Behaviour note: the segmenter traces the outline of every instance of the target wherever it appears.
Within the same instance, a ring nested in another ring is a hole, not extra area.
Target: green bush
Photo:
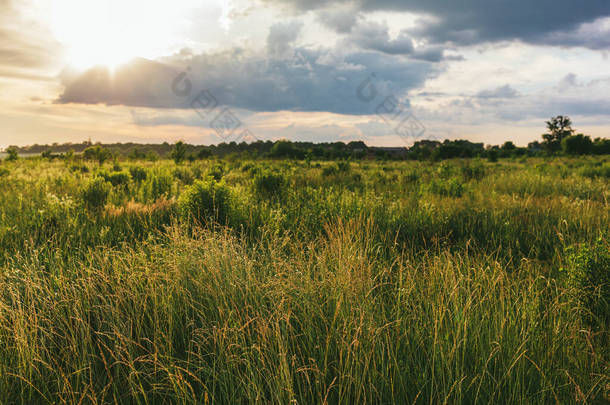
[[[485,169],[484,165],[480,162],[476,162],[472,164],[468,163],[461,168],[462,176],[465,181],[474,180],[481,180],[485,175]]]
[[[6,168],[2,167],[0,167],[0,177],[4,177],[9,175],[10,174],[10,170]]]
[[[286,186],[288,182],[282,174],[266,170],[254,175],[253,188],[256,195],[263,198],[267,198],[271,199],[276,198],[280,198],[284,195]]]
[[[102,177],[96,177],[87,184],[82,191],[82,197],[86,207],[92,210],[96,210],[100,209],[105,206],[109,196],[111,189],[111,185]]]
[[[465,190],[464,184],[456,178],[452,178],[447,180],[439,179],[435,178],[430,181],[430,183],[425,186],[430,193],[435,194],[440,196],[457,197],[461,197]]]
[[[207,174],[210,177],[217,181],[219,181],[223,178],[225,171],[225,167],[221,164],[214,164],[214,165],[210,167]]]
[[[214,180],[202,181],[204,180],[198,180],[191,186],[187,188],[179,198],[179,208],[183,219],[197,222],[203,224],[208,223],[211,221],[229,225],[232,217],[235,212],[234,205],[234,198],[233,194],[227,185],[223,182],[218,182]]]
[[[165,172],[150,174],[142,184],[141,189],[141,198],[145,201],[151,202],[163,197],[167,198],[171,196],[173,183],[174,180],[172,176]]]
[[[89,172],[89,168],[85,165],[74,164],[70,166],[70,171],[76,173],[87,173]]]
[[[578,173],[582,176],[594,179],[595,178],[610,178],[610,163],[606,163],[598,166],[586,166],[580,169]]]
[[[185,184],[188,185],[192,184],[195,179],[195,177],[192,171],[187,167],[178,167],[173,170],[173,176],[180,181]]]
[[[104,172],[100,172],[97,174],[115,187],[128,185],[131,178],[130,174],[128,172],[124,172],[114,172],[110,173]]]
[[[329,166],[325,166],[322,171],[322,175],[326,177],[330,176],[335,175],[338,173],[338,170],[336,166],[331,165]]]
[[[348,172],[351,170],[351,166],[349,161],[341,161],[337,162],[337,170],[340,172]]]
[[[610,244],[601,237],[591,246],[582,244],[572,245],[566,249],[566,264],[561,270],[563,279],[573,296],[586,311],[585,318],[594,324],[598,324],[605,329],[610,325]]]
[[[147,177],[147,170],[141,167],[137,166],[129,167],[129,171],[131,176],[134,181],[139,183],[144,181]]]

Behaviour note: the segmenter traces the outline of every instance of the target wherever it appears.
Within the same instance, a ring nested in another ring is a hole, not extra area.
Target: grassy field
[[[172,161],[120,161],[100,166],[75,159],[47,161],[37,157],[0,164],[0,404],[210,403],[347,404],[373,403],[470,404],[527,403],[608,403],[610,399],[610,241],[610,159],[603,157],[504,159],[497,163],[475,160],[432,162],[331,162],[208,160],[177,165]]]

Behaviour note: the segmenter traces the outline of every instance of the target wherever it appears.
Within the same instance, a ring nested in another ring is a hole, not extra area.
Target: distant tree
[[[573,134],[572,123],[569,117],[560,115],[552,118],[546,122],[548,133],[542,135],[543,140],[543,145],[547,151],[552,152],[560,151],[562,140],[567,137]]]
[[[92,146],[87,148],[83,151],[83,155],[86,160],[95,160],[101,165],[106,161],[112,157],[112,153],[107,149],[99,145],[95,145],[97,146]]]
[[[502,145],[501,149],[507,151],[512,151],[516,149],[518,149],[512,141],[507,141]]]
[[[610,139],[608,139],[596,138],[593,144],[593,153],[598,155],[609,154],[610,154]]]
[[[200,159],[204,159],[209,158],[212,154],[212,152],[207,148],[203,148],[198,151],[197,156]]]
[[[8,154],[7,160],[10,161],[14,161],[18,160],[18,151],[16,147],[10,147],[6,150],[7,156]]]
[[[181,164],[186,158],[186,146],[183,141],[179,141],[174,144],[174,147],[170,155],[173,160],[174,160],[176,164]]]
[[[273,146],[271,150],[271,157],[285,158],[294,157],[298,154],[298,152],[291,141],[285,140],[278,140]]]
[[[593,143],[590,137],[582,134],[578,134],[564,138],[561,143],[562,151],[567,154],[574,155],[588,154],[592,152],[593,148]]]

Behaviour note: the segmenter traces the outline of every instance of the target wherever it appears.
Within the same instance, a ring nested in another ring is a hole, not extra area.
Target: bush
[[[325,166],[322,171],[322,175],[326,177],[330,176],[335,175],[338,173],[338,170],[336,166],[331,165],[329,166]]]
[[[0,167],[0,177],[4,177],[9,175],[10,173],[9,169],[2,167]]]
[[[208,171],[208,176],[212,177],[215,181],[220,181],[224,175],[225,171],[225,169],[223,165],[219,164],[214,164],[216,165],[211,166],[209,170]]]
[[[561,270],[564,281],[575,299],[586,311],[585,319],[595,324],[599,322],[601,326],[607,329],[610,323],[610,246],[601,236],[591,247],[582,244],[569,246],[566,250],[566,265]]]
[[[98,145],[96,146],[89,147],[84,150],[83,155],[84,159],[89,160],[95,160],[101,165],[106,161],[112,157],[112,153],[107,149]]]
[[[590,137],[582,134],[578,134],[564,138],[561,142],[562,151],[567,154],[574,155],[578,155],[591,153],[593,149],[593,143]]]
[[[104,172],[99,172],[98,175],[103,178],[110,183],[115,187],[128,185],[131,178],[130,174],[127,172],[114,172],[110,173]]]
[[[179,198],[179,206],[182,218],[204,224],[212,221],[228,225],[234,213],[234,197],[229,187],[222,182],[211,180],[206,181],[198,180],[191,186],[187,188]]]
[[[457,197],[461,197],[465,190],[464,184],[455,178],[452,178],[447,180],[437,179],[432,179],[430,183],[427,186],[427,188],[430,193],[442,196]]]
[[[286,178],[281,174],[272,172],[267,170],[256,174],[253,181],[253,187],[255,194],[260,197],[272,199],[273,198],[281,198],[284,194],[287,183]]]
[[[134,181],[139,183],[147,179],[147,170],[143,168],[138,166],[133,166],[135,167],[130,167],[129,170],[131,176]]]
[[[100,177],[96,177],[89,182],[85,187],[82,192],[82,197],[86,207],[92,210],[98,210],[105,206],[109,196],[111,190],[111,186],[104,178]]]
[[[195,177],[192,171],[187,167],[178,167],[173,170],[173,176],[180,181],[185,184],[188,185],[192,184],[195,179]]]
[[[70,171],[72,172],[79,173],[87,173],[89,172],[89,168],[85,165],[74,164],[70,166]]]
[[[6,150],[7,155],[8,155],[6,159],[8,161],[14,161],[18,160],[18,152],[16,148],[12,147],[11,147]]]
[[[337,163],[337,170],[340,172],[348,172],[351,170],[351,166],[349,162],[350,161],[340,161],[338,162]]]
[[[170,157],[174,160],[176,164],[181,164],[186,158],[186,146],[183,141],[179,141],[174,144],[174,147],[171,153],[170,152]]]
[[[167,174],[162,173],[148,175],[146,181],[142,185],[141,193],[143,201],[155,201],[162,197],[169,198],[172,192],[173,177]]]
[[[493,163],[498,161],[498,151],[494,149],[492,149],[487,151],[487,157],[488,161]]]
[[[600,178],[610,178],[610,163],[606,163],[598,166],[585,166],[579,170],[579,174],[584,177],[593,178],[591,179]]]
[[[467,164],[461,168],[462,175],[465,181],[474,180],[481,180],[485,175],[485,167],[481,162],[477,162],[472,164]]]

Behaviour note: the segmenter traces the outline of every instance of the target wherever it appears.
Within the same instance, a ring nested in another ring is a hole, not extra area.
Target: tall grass
[[[608,180],[579,173],[580,159],[494,163],[455,161],[438,165],[423,163],[352,163],[333,170],[291,162],[249,162],[227,165],[215,161],[179,166],[167,161],[125,164],[117,171],[129,178],[111,186],[105,206],[92,210],[82,196],[91,179],[110,176],[112,166],[71,170],[72,164],[31,160],[1,164],[8,174],[0,176],[0,316],[0,403],[135,403],[589,403],[603,403],[610,399],[608,318],[601,315],[592,322],[589,310],[559,270],[585,263],[570,275],[597,266],[591,274],[605,274],[609,244]],[[216,205],[190,198],[204,185],[215,186],[219,176],[232,198],[223,201],[223,225],[191,219],[200,204],[214,218]],[[282,198],[271,198],[259,189],[267,165],[282,177]],[[583,261],[583,254],[593,249],[605,259]],[[460,195],[437,191],[453,184],[460,184]],[[606,292],[607,285],[588,286]]]

